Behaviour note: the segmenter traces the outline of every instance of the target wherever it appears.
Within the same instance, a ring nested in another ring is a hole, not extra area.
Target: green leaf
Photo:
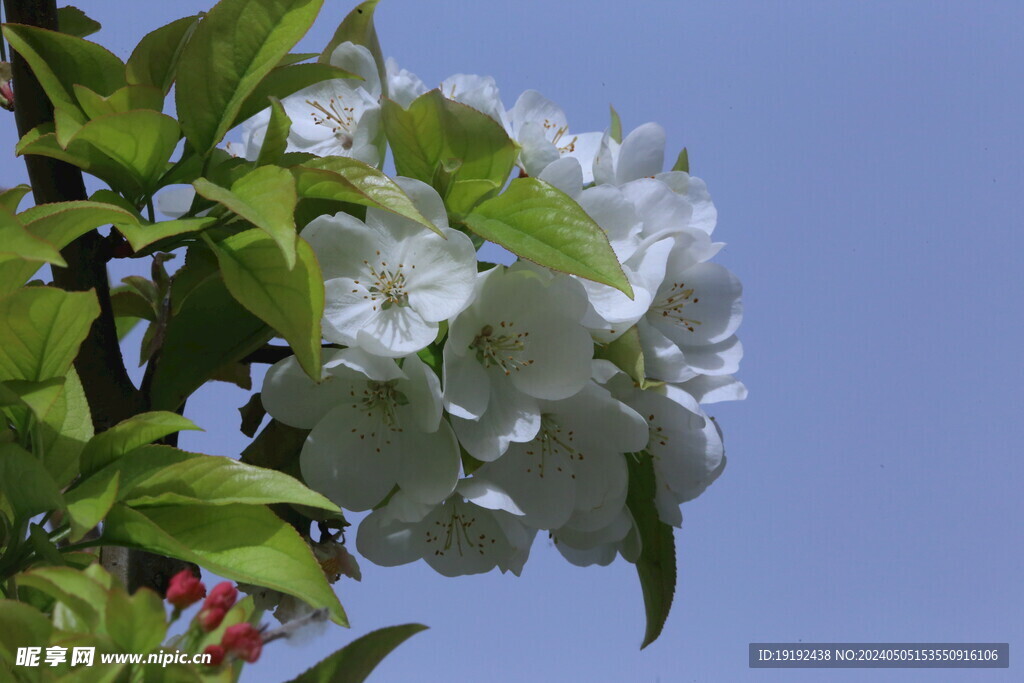
[[[53,131],[54,126],[51,122],[39,126],[22,137],[15,149],[17,155],[26,155],[33,154],[53,158],[73,165],[103,180],[136,199],[141,198],[144,191],[136,175],[119,162],[108,156],[95,146],[83,140],[67,139],[68,147],[63,147]],[[58,118],[64,113],[73,110],[57,107],[56,114]],[[73,126],[63,130],[74,130]]]
[[[674,171],[680,171],[689,173],[689,161],[687,148],[684,147],[681,151],[676,161],[671,170]]]
[[[0,329],[0,380],[21,379],[38,381],[62,376],[66,374],[93,322],[99,316],[99,307],[94,292],[69,292],[49,287],[32,287],[18,290],[0,299],[0,319],[5,323]]]
[[[164,93],[156,87],[145,85],[128,85],[105,97],[84,86],[76,84],[74,88],[74,92],[85,115],[90,119],[95,119],[106,115],[122,113],[140,109],[161,112],[163,108],[164,98]]]
[[[279,99],[275,97],[270,97],[271,115],[259,153],[257,160],[257,165],[276,164],[285,153],[287,148],[287,139],[292,123]]]
[[[366,47],[370,52],[376,63],[381,84],[383,88],[387,88],[388,81],[385,69],[385,62],[374,24],[374,13],[379,0],[367,0],[357,5],[344,19],[317,60],[321,63],[329,63],[332,55],[338,46],[347,41]]]
[[[645,454],[639,458],[628,457],[629,481],[627,505],[634,518],[641,541],[642,549],[636,565],[644,600],[647,623],[641,650],[656,640],[661,633],[671,608],[677,579],[675,545],[672,527],[659,520],[655,502],[656,483],[652,457]]]
[[[603,346],[595,347],[595,358],[607,360],[614,364],[636,382],[641,383],[646,379],[644,358],[638,330],[634,325],[613,341]]]
[[[346,79],[363,80],[359,76],[329,64],[312,63],[303,64],[280,65],[271,70],[259,83],[250,95],[246,98],[231,127],[233,128],[268,107],[268,98],[273,97],[283,99],[313,84],[332,79]]]
[[[97,32],[101,29],[101,24],[90,18],[81,10],[76,7],[70,6],[58,8],[57,13],[58,25],[60,32],[82,38]]]
[[[428,219],[423,216],[400,186],[381,171],[358,160],[344,157],[322,157],[292,168],[299,196],[304,199],[320,199],[347,202],[384,210],[409,219],[440,234],[440,230]]]
[[[419,624],[406,624],[379,629],[363,636],[328,657],[288,683],[362,683],[388,654],[412,636],[428,628]]]
[[[36,565],[67,566],[66,562],[54,543],[52,542],[43,526],[37,523],[31,523],[29,526],[29,542],[36,555],[36,557],[31,564]]]
[[[22,200],[31,190],[31,186],[24,184],[19,185],[0,191],[0,207],[11,213],[16,213]]]
[[[51,263],[65,268],[66,263],[56,248],[51,244],[27,231],[7,209],[0,207],[0,263],[12,259],[21,259],[38,263]]]
[[[280,333],[289,343],[303,368],[309,376],[319,379],[321,371],[321,339],[320,324],[324,308],[324,290],[323,279],[312,248],[302,239],[297,240],[296,259],[294,267],[290,269],[275,241],[259,230],[249,230],[232,236],[213,246],[227,287],[236,300]]]
[[[176,310],[167,327],[160,357],[157,363],[150,392],[152,407],[156,409],[177,410],[185,398],[201,386],[221,367],[230,362],[236,362],[263,345],[273,336],[273,332],[260,320],[235,301],[216,272],[207,277],[196,278],[197,282],[190,286],[187,298],[181,290],[182,274],[196,271],[187,264],[176,276],[172,291],[172,305]]]
[[[513,181],[504,193],[477,206],[465,220],[466,226],[483,238],[499,244],[521,257],[552,269],[572,274],[619,289],[632,299],[633,293],[604,231],[574,200],[554,187],[536,178],[521,178]]]
[[[266,164],[251,171],[234,182],[229,190],[218,186],[201,177],[192,184],[201,196],[223,205],[264,232],[279,246],[289,271],[295,266],[297,237],[294,215],[297,198],[295,180],[289,170]]]
[[[18,648],[25,647],[43,647],[49,643],[53,627],[49,618],[33,607],[21,601],[0,599],[0,671],[4,671],[3,664],[15,662]]]
[[[105,604],[105,624],[107,633],[122,650],[128,652],[148,653],[160,646],[166,634],[167,629],[165,608],[162,599],[153,590],[143,587],[130,596],[121,587],[115,587],[110,591]]]
[[[101,522],[117,499],[120,480],[120,473],[116,471],[91,476],[65,495],[68,516],[71,521],[71,533],[67,541],[75,543],[87,533]]]
[[[144,192],[151,192],[166,169],[166,165],[177,144],[180,131],[176,120],[156,111],[143,109],[105,115],[86,123],[73,137],[67,147],[72,148],[76,143],[85,143],[106,155],[132,175]]]
[[[86,443],[93,435],[92,417],[81,382],[76,372],[71,368],[64,379],[63,389],[45,416],[40,419],[37,427],[39,440],[35,445],[37,452],[41,454],[44,466],[58,484],[63,487],[69,483],[78,473],[78,458]]]
[[[151,32],[144,36],[132,53],[126,65],[126,74],[128,83],[155,87],[165,94],[169,91],[174,80],[181,52],[200,19],[199,14],[181,18]]]
[[[490,191],[495,191],[504,185],[512,169],[518,151],[500,124],[488,116],[467,106],[444,97],[439,90],[433,90],[415,99],[407,110],[386,99],[383,106],[384,127],[393,152],[398,173],[433,184],[443,196],[450,213],[457,215],[465,214]],[[443,169],[444,184],[439,182],[438,169]],[[467,182],[484,180],[492,184]]]
[[[155,411],[135,415],[99,434],[89,441],[81,455],[81,467],[83,472],[93,472],[140,447],[174,433],[186,430],[203,431],[190,420],[176,413],[165,411]]]
[[[327,608],[335,623],[347,625],[345,614],[309,547],[296,531],[265,507],[248,505],[155,507],[136,510],[118,503],[107,516],[103,537],[104,542],[139,548],[196,563],[225,578],[267,587],[299,598],[316,608]]]
[[[173,220],[151,223],[147,221],[141,221],[137,224],[119,224],[115,226],[127,240],[134,251],[138,252],[151,245],[162,240],[187,234],[199,232],[217,223],[217,218],[210,216],[181,218]]]
[[[58,485],[35,456],[15,444],[3,442],[0,446],[0,490],[11,506],[16,520],[25,520],[35,515],[62,508],[64,504]]]
[[[611,139],[621,144],[623,135],[622,128],[622,124],[619,115],[613,106],[610,105],[610,112],[611,122],[609,132]]]
[[[29,587],[40,591],[61,603],[80,620],[90,630],[96,630],[102,621],[100,609],[106,604],[107,590],[99,581],[78,570],[67,567],[40,567],[17,575],[16,580],[19,587]]]
[[[36,27],[6,23],[3,27],[3,34],[13,49],[26,60],[49,98],[54,105],[78,106],[73,91],[73,84],[82,84],[102,95],[109,95],[126,84],[124,65],[115,55],[99,45],[80,38]]]
[[[177,110],[185,134],[195,150],[204,155],[218,143],[233,124],[242,105],[259,83],[280,61],[311,26],[324,0],[221,0],[203,19],[182,51],[177,78],[176,96]]]
[[[50,203],[32,207],[18,216],[29,232],[51,243],[58,249],[62,249],[80,236],[96,228],[109,224],[134,224],[138,222],[137,217],[123,208],[106,203],[89,201],[71,201]]]
[[[126,457],[123,467],[126,477],[119,499],[133,507],[198,504],[211,505],[245,504],[258,505],[281,503],[297,504],[333,512],[339,511],[336,505],[287,474],[247,464],[225,457],[167,451],[169,447],[150,447]]]

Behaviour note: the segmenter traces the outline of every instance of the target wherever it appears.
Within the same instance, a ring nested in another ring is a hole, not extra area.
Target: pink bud
[[[177,609],[182,610],[197,602],[206,596],[206,589],[203,583],[186,568],[171,578],[166,595],[167,601]]]
[[[260,632],[249,623],[240,623],[228,627],[225,631],[221,644],[226,651],[249,663],[257,661],[261,653],[263,643]]]
[[[209,608],[204,607],[200,612],[197,618],[203,630],[209,632],[215,630],[221,623],[226,613],[225,610],[217,607]]]
[[[219,645],[209,645],[204,650],[204,654],[210,655],[210,661],[206,664],[209,666],[218,666],[223,662],[226,653],[223,647]]]
[[[206,598],[203,609],[218,608],[225,611],[229,610],[235,603],[237,599],[237,588],[230,582],[225,581],[220,583],[214,587]]]

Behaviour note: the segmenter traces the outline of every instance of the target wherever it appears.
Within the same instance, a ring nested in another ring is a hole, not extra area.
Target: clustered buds
[[[188,569],[181,571],[171,579],[166,595],[166,599],[177,610],[183,610],[202,599],[206,596],[206,589],[203,583]]]
[[[226,614],[236,603],[239,592],[233,583],[226,581],[217,584],[208,594],[205,586],[190,570],[184,570],[172,577],[165,599],[174,607],[176,614],[206,597],[193,623],[206,633],[212,632],[220,626]],[[260,630],[249,623],[238,623],[226,628],[220,643],[207,646],[202,653],[210,656],[209,666],[219,666],[229,656],[251,663],[256,662],[262,652],[263,640]]]

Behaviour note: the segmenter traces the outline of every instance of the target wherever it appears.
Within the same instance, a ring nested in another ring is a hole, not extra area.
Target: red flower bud
[[[199,578],[186,569],[172,577],[166,595],[166,600],[178,610],[182,610],[197,602],[206,596],[206,588]]]
[[[261,653],[263,643],[260,632],[249,623],[240,623],[228,627],[225,631],[221,643],[222,647],[228,652],[249,663],[256,662]]]
[[[217,607],[212,608],[205,608],[201,610],[197,618],[203,630],[209,632],[215,630],[221,623],[227,611]]]
[[[204,654],[210,655],[210,661],[206,664],[209,666],[219,666],[223,661],[226,653],[223,647],[219,645],[209,645],[204,650]]]
[[[237,588],[230,582],[225,581],[218,584],[211,590],[204,603],[203,610],[217,608],[225,611],[229,610],[235,603],[237,599]]]

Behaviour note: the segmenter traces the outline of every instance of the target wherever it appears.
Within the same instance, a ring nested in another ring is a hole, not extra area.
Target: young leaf
[[[276,243],[261,230],[249,230],[229,237],[213,246],[227,287],[236,300],[280,333],[289,342],[306,374],[319,380],[321,371],[321,339],[320,324],[324,307],[324,288],[322,276],[312,248],[302,239],[297,240],[295,267],[289,268],[284,256]]]
[[[266,165],[252,170],[234,182],[229,190],[214,184],[203,178],[197,179],[193,184],[198,194],[223,205],[264,232],[279,246],[288,270],[295,266],[297,237],[294,215],[297,198],[295,180],[289,171],[276,166]]]
[[[283,503],[302,505],[332,512],[340,511],[336,505],[287,474],[247,464],[225,457],[178,452],[162,457],[168,447],[149,447],[127,457],[124,465],[131,473],[131,480],[124,483],[118,500],[135,507],[194,504],[213,505],[244,504],[257,505]],[[144,475],[136,470],[140,466],[146,468]]]
[[[1,31],[11,46],[26,60],[49,98],[54,105],[78,106],[72,90],[74,84],[82,84],[102,95],[109,95],[126,84],[124,65],[115,55],[99,45],[80,38],[36,27],[6,23]]]
[[[634,325],[613,341],[604,346],[596,346],[595,351],[595,358],[605,359],[613,363],[636,382],[642,383],[646,380],[644,358],[638,330]]]
[[[361,637],[326,658],[288,683],[362,683],[388,654],[412,636],[428,628],[419,624],[406,624],[379,629]]]
[[[296,179],[298,194],[302,199],[318,199],[348,202],[384,210],[414,221],[440,234],[440,230],[428,219],[423,216],[399,185],[381,171],[358,160],[344,157],[324,157],[312,160],[291,169]]]
[[[159,112],[144,109],[105,115],[88,122],[69,141],[68,148],[73,148],[75,143],[86,144],[101,152],[125,169],[145,192],[151,192],[166,169],[166,164],[178,143],[180,131],[176,120]]]
[[[674,537],[672,527],[659,520],[654,500],[657,485],[651,456],[643,455],[640,459],[628,458],[629,482],[627,505],[634,518],[641,539],[642,551],[636,563],[644,600],[647,621],[645,634],[641,649],[655,641],[661,633],[671,608],[677,579]]]
[[[633,293],[604,231],[575,201],[549,184],[534,178],[521,178],[513,181],[504,193],[477,206],[465,219],[466,226],[485,239],[501,245],[521,257],[552,269],[572,274],[619,289],[632,299]]]
[[[444,186],[435,188],[441,192],[450,213],[464,215],[479,201],[505,184],[515,160],[516,148],[501,125],[488,116],[465,105],[446,98],[437,90],[432,90],[413,101],[407,110],[386,99],[383,108],[384,127],[394,155],[396,167],[400,174],[434,184],[438,182],[438,169],[445,165]],[[490,183],[470,182],[482,180]]]
[[[221,367],[227,363],[238,361],[267,342],[274,334],[262,321],[236,302],[226,288],[223,280],[214,271],[208,277],[197,277],[186,296],[179,284],[184,273],[195,273],[188,263],[176,276],[172,291],[172,303],[175,313],[168,324],[150,390],[151,404],[154,409],[177,410],[184,399],[206,382]]]
[[[200,17],[196,15],[181,18],[151,32],[144,36],[130,56],[126,65],[127,82],[132,84],[153,86],[165,94],[169,91],[174,80],[177,66],[182,49],[198,24]]]
[[[104,527],[103,540],[108,543],[138,548],[196,563],[225,578],[267,587],[298,597],[316,608],[327,608],[335,623],[347,625],[345,614],[309,547],[294,529],[263,506],[244,505],[208,506],[199,505],[154,507],[138,510],[117,503],[108,515]]]
[[[107,590],[99,581],[89,576],[84,572],[68,567],[39,567],[17,575],[16,580],[19,587],[30,587],[40,591],[61,603],[76,616],[90,629],[94,630],[100,625],[102,618],[100,610],[106,602]]]
[[[286,152],[287,146],[287,140],[292,123],[279,99],[275,97],[269,97],[271,114],[257,160],[257,165],[261,166],[269,164],[276,164]]]
[[[1,443],[0,448],[0,491],[11,507],[16,520],[26,520],[34,515],[62,508],[64,504],[58,485],[37,458],[14,443]]]
[[[39,647],[44,643],[49,643],[53,628],[51,620],[35,608],[24,602],[14,600],[0,599],[0,667],[5,667],[7,662],[14,662],[17,650],[22,647]]]
[[[118,224],[114,226],[127,240],[134,251],[138,252],[157,242],[168,238],[202,231],[216,223],[218,219],[209,215],[202,217],[184,218],[154,223],[142,221],[138,224]]]
[[[67,264],[56,248],[46,241],[28,232],[7,209],[0,207],[0,263],[12,259],[21,259],[38,263],[50,263],[63,267]]]
[[[100,95],[85,86],[76,84],[72,87],[82,109],[88,119],[95,119],[106,115],[124,113],[129,111],[141,109],[162,112],[164,99],[164,93],[155,87],[147,85],[128,85],[107,96]]]
[[[5,324],[0,327],[0,380],[19,379],[39,381],[62,376],[67,372],[100,309],[94,292],[71,292],[49,287],[32,287],[18,290],[0,299],[0,318]]]
[[[619,115],[613,106],[610,105],[610,114],[611,122],[609,132],[611,139],[618,143],[622,143],[622,124]]]
[[[147,653],[160,646],[166,635],[167,627],[164,604],[160,596],[151,589],[143,588],[130,595],[118,585],[110,590],[105,606],[105,624],[107,633],[123,651]]]
[[[195,150],[204,155],[218,143],[233,124],[242,105],[259,83],[279,62],[311,26],[324,0],[221,0],[201,21],[182,51],[177,77],[176,98],[177,110],[185,135]]]
[[[60,32],[70,35],[82,38],[97,32],[101,29],[101,24],[90,18],[79,8],[71,6],[63,7],[57,9],[57,13],[58,25]]]
[[[0,191],[0,207],[11,213],[16,213],[19,206],[22,200],[28,193],[32,191],[30,186],[26,184],[20,184],[20,185]]]
[[[71,533],[67,540],[73,543],[78,541],[87,533],[101,522],[117,498],[120,476],[119,472],[114,471],[90,477],[70,491],[65,496],[68,516],[71,522]]]
[[[671,170],[674,171],[681,171],[689,173],[689,168],[688,150],[684,147],[681,151],[676,161]]]
[[[78,458],[85,444],[93,435],[93,425],[90,411],[81,382],[73,367],[64,378],[63,388],[45,415],[40,417],[36,427],[38,440],[35,446],[42,455],[42,461],[47,470],[60,486],[66,486],[78,473]]]
[[[83,473],[93,472],[134,450],[170,434],[185,430],[202,430],[190,420],[176,413],[165,411],[156,411],[136,415],[95,436],[86,446],[81,455],[81,468]]]
[[[344,19],[317,60],[322,63],[329,63],[332,55],[337,47],[344,42],[349,42],[366,47],[370,52],[376,63],[380,80],[382,87],[386,88],[388,80],[385,69],[385,61],[373,21],[375,9],[380,0],[367,0],[357,5]]]

